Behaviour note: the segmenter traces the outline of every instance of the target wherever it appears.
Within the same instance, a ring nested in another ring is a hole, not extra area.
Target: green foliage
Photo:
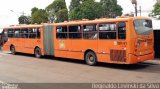
[[[79,7],[76,8],[71,11],[70,11],[69,15],[69,19],[72,20],[78,20],[82,19],[82,13],[80,12],[81,8]]]
[[[95,0],[71,0],[71,2],[69,8],[70,10],[69,15],[69,19],[71,20],[75,20],[88,19],[92,20],[96,18],[107,17],[114,17],[122,15],[122,10],[121,6],[117,4],[117,0],[100,0],[100,2],[96,2]],[[54,0],[51,4],[47,6],[45,10],[41,9],[39,9],[35,7],[31,9],[31,21],[32,23],[36,23],[47,22],[48,20],[48,18],[52,18],[54,17],[55,22],[60,22],[67,21],[68,19],[68,12],[67,7],[65,1],[66,0]]]
[[[154,7],[153,11],[152,11],[154,15],[160,15],[160,3],[156,3],[154,6]]]
[[[30,24],[31,22],[31,17],[29,16],[22,15],[18,18],[19,24]]]
[[[122,14],[122,10],[121,6],[117,4],[117,0],[102,0],[99,2],[94,1],[96,0],[71,0],[71,3],[69,9],[70,7],[70,11],[69,16],[71,20],[89,19],[91,19],[91,20],[96,18],[107,17],[112,17],[121,16]]]
[[[75,8],[80,6],[80,1],[82,0],[71,0],[71,2],[69,8],[70,11],[74,10]]]
[[[48,20],[48,15],[45,10],[41,9],[39,9],[33,13],[32,14],[31,19],[33,20],[30,22],[39,24],[42,23],[46,23]]]
[[[81,15],[81,19],[88,19],[92,20],[96,18],[100,18],[102,14],[102,8],[100,4],[101,3],[96,2],[93,0],[86,0],[88,1],[84,1],[81,5],[80,10],[82,17]]]
[[[71,0],[69,8],[70,12],[69,13],[69,19],[72,20],[77,20],[81,19],[81,13],[80,11],[81,7],[80,9],[81,2],[80,4],[81,0]]]
[[[54,0],[53,3],[52,3],[46,7],[46,10],[50,17],[52,16],[55,17],[57,23],[58,22],[62,22],[68,20],[68,12],[67,7],[65,1],[66,0]]]
[[[37,7],[33,7],[31,10],[31,15],[35,12],[39,10]]]
[[[68,13],[67,15],[65,14],[69,12],[68,11],[67,9],[63,9],[59,11],[56,13],[57,18],[56,16],[56,22],[63,22],[68,20]]]
[[[71,11],[70,9],[70,14],[69,15],[71,20],[77,20],[84,19],[88,19],[92,20],[96,18],[100,18],[102,15],[102,8],[100,4],[100,3],[94,1],[96,0],[82,0],[80,1],[78,2],[80,3],[75,3],[75,6],[73,3],[70,5],[73,5],[69,7],[71,8],[72,7]]]
[[[112,17],[121,16],[122,14],[122,10],[123,10],[121,6],[117,4],[117,0],[101,0],[100,2],[103,9],[103,15],[101,16],[106,17]]]

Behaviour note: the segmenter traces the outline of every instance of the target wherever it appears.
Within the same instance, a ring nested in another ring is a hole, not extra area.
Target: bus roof
[[[96,23],[94,24],[98,23],[113,22],[123,21],[127,21],[133,19],[131,20],[140,19],[151,19],[147,17],[125,17],[121,16],[123,17],[111,18],[102,18],[93,20],[89,20],[85,19],[81,20],[67,21],[62,22],[58,23],[54,23],[53,24],[54,25],[61,25],[59,26],[64,25],[71,25],[84,24],[88,24],[93,23],[91,24]],[[3,29],[8,29],[23,28],[30,28],[37,27],[41,27],[45,24],[51,24],[53,23],[51,23],[45,23],[41,24],[28,24],[30,25],[24,24],[16,25],[12,25],[8,27],[4,27]]]
[[[73,25],[76,24],[74,25],[79,24],[83,24],[96,23],[110,22],[126,21],[130,20],[133,19],[131,20],[140,19],[151,19],[147,17],[118,17],[116,18],[103,18],[92,20],[82,19],[84,20],[67,21],[59,23],[56,23],[56,25]]]
[[[8,29],[21,28],[27,28],[40,27],[44,25],[40,24],[28,24],[30,25],[25,24],[22,24],[18,25],[12,25],[8,27],[4,27],[3,29]]]

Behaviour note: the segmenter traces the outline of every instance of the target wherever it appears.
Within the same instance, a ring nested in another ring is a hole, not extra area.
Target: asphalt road
[[[68,59],[49,57],[47,56],[40,59],[35,58],[33,55],[24,54],[12,55],[8,53],[0,52],[0,80],[1,82],[14,83],[98,83],[106,83],[110,82],[119,83],[127,83],[140,82],[138,83],[152,82],[157,83],[155,82],[160,82],[160,61],[156,60],[149,61],[133,65],[120,65],[112,64],[100,63],[96,66],[90,66],[86,65],[83,61],[80,61],[72,59]]]

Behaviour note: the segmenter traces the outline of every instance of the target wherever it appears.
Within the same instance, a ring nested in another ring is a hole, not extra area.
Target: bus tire
[[[85,55],[85,60],[88,65],[92,66],[96,65],[97,61],[97,57],[95,53],[91,51],[88,51]]]
[[[11,53],[14,55],[16,54],[15,46],[12,45],[10,48]]]
[[[34,53],[36,58],[41,58],[42,57],[41,50],[38,46],[36,49],[35,47]]]

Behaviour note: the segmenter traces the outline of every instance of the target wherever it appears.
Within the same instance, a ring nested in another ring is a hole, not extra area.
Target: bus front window
[[[152,33],[152,21],[150,20],[138,19],[139,20],[135,20],[134,23],[135,29],[138,35],[139,34],[148,34]]]

